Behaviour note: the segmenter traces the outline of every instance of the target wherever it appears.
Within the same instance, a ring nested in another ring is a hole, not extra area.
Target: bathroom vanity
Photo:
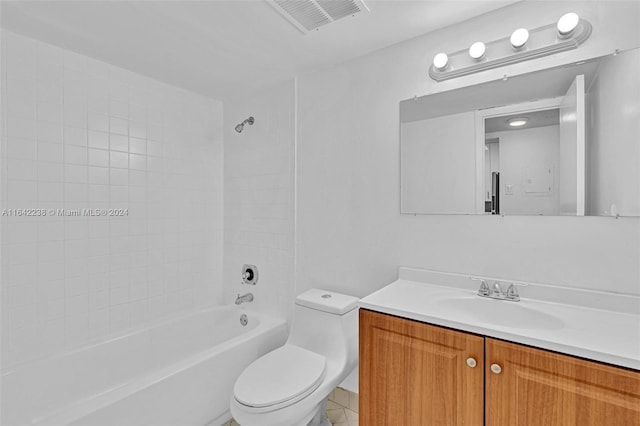
[[[465,277],[457,274],[441,274],[401,268],[400,280],[361,300],[360,321],[360,420],[362,425],[480,425],[495,426],[528,425],[640,425],[640,324],[636,300],[616,300],[617,296],[598,295],[598,300],[589,300],[589,294],[573,295],[581,302],[580,306],[526,298],[542,290],[534,285],[521,290],[522,302],[489,300],[476,296],[473,288],[477,283],[465,284]],[[588,305],[596,303],[612,308],[618,303],[617,310],[596,309]],[[558,288],[559,298],[574,291]]]

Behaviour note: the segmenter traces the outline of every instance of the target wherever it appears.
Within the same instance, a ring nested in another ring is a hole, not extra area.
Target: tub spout
[[[240,296],[240,294],[238,294],[236,299],[235,302],[236,305],[239,305],[246,302],[252,302],[254,298],[253,294],[251,293],[247,293],[247,294]]]

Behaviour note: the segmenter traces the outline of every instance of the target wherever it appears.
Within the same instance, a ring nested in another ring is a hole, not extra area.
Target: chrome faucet
[[[517,291],[515,283],[511,283],[508,287],[506,291],[503,291],[500,281],[496,280],[490,286],[487,281],[488,280],[472,277],[471,279],[475,281],[481,281],[480,286],[478,292],[477,291],[478,296],[485,297],[502,300],[513,301],[519,301],[520,299],[519,295]]]
[[[254,299],[254,297],[252,293],[247,293],[247,294],[241,296],[239,293],[235,301],[236,306],[246,302],[252,302]]]
[[[500,297],[502,294],[502,289],[500,284],[499,281],[495,281],[492,286],[492,294],[496,297]]]

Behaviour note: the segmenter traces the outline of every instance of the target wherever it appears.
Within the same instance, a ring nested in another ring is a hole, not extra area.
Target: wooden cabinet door
[[[479,426],[483,425],[484,373],[484,338],[470,334],[360,309],[359,421],[362,426]],[[474,358],[476,366],[472,367],[467,364],[468,358]]]
[[[487,338],[486,343],[486,426],[640,426],[640,373],[555,353]],[[501,368],[494,367],[492,372],[493,363]]]

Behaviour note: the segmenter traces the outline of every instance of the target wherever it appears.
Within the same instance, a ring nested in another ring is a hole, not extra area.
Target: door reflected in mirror
[[[560,164],[560,143],[559,108],[549,110],[533,111],[489,118],[485,119],[485,146],[484,150],[485,170],[485,203],[491,208],[484,211],[495,214],[529,214],[556,215],[560,214],[558,180],[555,171],[562,168]]]

